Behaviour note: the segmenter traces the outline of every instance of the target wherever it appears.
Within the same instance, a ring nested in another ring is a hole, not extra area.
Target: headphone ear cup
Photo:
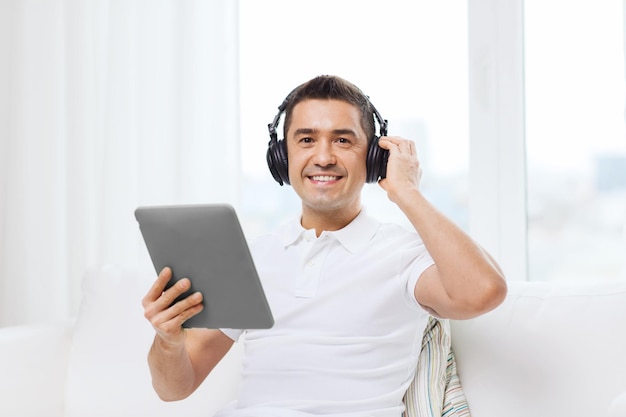
[[[389,152],[385,149],[381,148],[378,143],[380,138],[376,135],[370,142],[368,149],[366,164],[366,183],[374,183],[386,177],[387,159],[388,161]]]
[[[267,149],[266,158],[270,171],[274,179],[282,186],[284,183],[289,185],[288,165],[286,145],[283,140],[279,140],[270,144]]]

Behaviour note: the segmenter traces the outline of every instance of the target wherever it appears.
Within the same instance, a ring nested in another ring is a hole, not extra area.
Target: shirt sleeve
[[[243,330],[235,329],[224,328],[220,328],[219,330],[234,341],[237,342],[243,333]]]
[[[403,257],[402,264],[404,268],[403,274],[406,280],[406,288],[407,294],[412,302],[421,309],[423,308],[414,297],[414,289],[419,279],[425,270],[434,265],[434,260],[419,237],[403,252]]]

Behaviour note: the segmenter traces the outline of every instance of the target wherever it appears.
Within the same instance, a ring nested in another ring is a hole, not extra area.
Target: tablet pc
[[[274,320],[234,208],[227,204],[210,204],[205,205],[149,206],[140,207],[135,210],[135,215],[151,259],[158,274],[166,265],[171,268],[173,276],[167,288],[186,276],[191,282],[191,289],[179,297],[175,302],[197,291],[202,292],[204,308],[201,312],[185,321],[183,327],[225,328],[240,329],[259,329],[273,327]]]

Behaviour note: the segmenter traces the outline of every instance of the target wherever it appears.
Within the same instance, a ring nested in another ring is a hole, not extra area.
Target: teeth
[[[313,176],[311,180],[324,182],[336,180],[340,177],[332,176]]]

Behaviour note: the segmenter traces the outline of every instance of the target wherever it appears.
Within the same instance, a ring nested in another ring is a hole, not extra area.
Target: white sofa
[[[510,282],[508,299],[499,308],[477,319],[452,323],[453,348],[457,356],[458,370],[473,417],[626,417],[626,283],[584,285]],[[144,319],[140,301],[153,279],[152,272],[140,273],[113,266],[103,266],[87,271],[83,283],[83,297],[78,319],[64,323],[0,329],[0,417],[123,417],[210,416],[219,406],[235,397],[238,362],[242,351],[237,345],[198,391],[186,400],[173,403],[162,403],[152,391],[146,360],[146,355],[153,336],[152,329]]]

